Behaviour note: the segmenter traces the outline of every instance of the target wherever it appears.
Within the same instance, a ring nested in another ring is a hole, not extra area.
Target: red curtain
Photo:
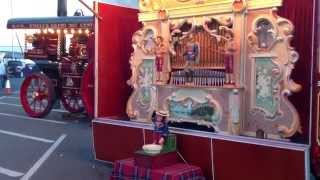
[[[132,46],[132,34],[142,26],[138,21],[138,10],[134,9],[117,6],[101,3],[99,3],[99,15],[103,18],[99,22],[99,37],[98,74],[99,72],[98,79],[99,83],[98,88],[98,117],[122,117],[122,119],[126,117],[126,103],[131,93],[131,89],[126,83],[130,78],[131,73],[129,59],[130,61],[130,56],[133,51]]]
[[[291,96],[290,99],[298,110],[301,119],[303,131],[303,141],[308,143],[308,136],[310,128],[309,126],[310,110],[310,94],[311,89],[310,85],[311,75],[311,67],[314,62],[312,58],[312,43],[313,39],[312,35],[313,31],[313,0],[284,0],[283,6],[279,10],[279,15],[288,19],[295,25],[295,29],[294,38],[292,42],[292,46],[295,47],[300,56],[299,60],[296,64],[292,77],[295,81],[303,86],[302,91]]]

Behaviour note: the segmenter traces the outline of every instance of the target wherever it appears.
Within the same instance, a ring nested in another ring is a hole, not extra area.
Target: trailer
[[[133,178],[133,174],[121,170],[122,163],[135,170],[140,168],[127,159],[136,157],[136,153],[143,145],[153,143],[153,128],[151,115],[157,110],[169,112],[170,131],[177,136],[177,149],[185,163],[200,166],[206,179],[232,180],[236,179],[309,180],[312,172],[315,176],[320,177],[319,118],[319,59],[315,49],[319,49],[318,26],[318,2],[313,0],[302,3],[298,0],[221,0],[187,1],[178,0],[166,1],[117,1],[103,0],[98,2],[96,9],[103,21],[95,21],[99,30],[96,37],[97,50],[96,57],[95,117],[93,121],[93,136],[96,159],[116,164],[113,177],[119,176]],[[190,66],[185,56],[189,53],[199,57]]]

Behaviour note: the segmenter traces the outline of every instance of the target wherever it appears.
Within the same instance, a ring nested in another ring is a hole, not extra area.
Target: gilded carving
[[[136,118],[137,117],[139,113],[134,109],[133,105],[135,101],[134,100],[139,94],[140,84],[139,80],[141,77],[140,67],[143,62],[143,59],[139,57],[139,51],[142,51],[143,42],[144,36],[143,30],[137,30],[139,31],[135,32],[132,38],[132,46],[134,50],[132,54],[131,53],[130,61],[131,73],[132,73],[131,77],[127,82],[127,84],[133,88],[133,92],[129,99],[127,103],[127,109],[126,109],[128,116],[132,118]]]
[[[139,0],[140,13],[139,18],[142,21],[150,21],[159,20],[158,11],[161,10],[166,10],[168,13],[168,17],[175,19],[183,18],[188,16],[191,17],[203,17],[203,15],[207,16],[215,14],[241,13],[242,13],[246,10],[253,10],[257,9],[277,7],[282,5],[282,0],[229,0]]]
[[[283,139],[284,138],[289,138],[293,136],[294,134],[298,132],[302,134],[302,129],[299,116],[297,111],[293,105],[289,101],[287,96],[283,96],[284,100],[284,101],[294,115],[292,121],[291,125],[290,126],[282,125],[280,124],[276,125],[277,130]]]
[[[140,13],[139,18],[144,27],[135,33],[132,40],[133,52],[130,61],[132,75],[128,83],[133,88],[133,92],[127,104],[127,113],[132,119],[147,122],[153,110],[166,110],[170,112],[170,121],[175,122],[188,122],[213,128],[219,132],[225,132],[236,135],[245,134],[261,134],[265,137],[288,138],[301,130],[299,115],[288,99],[289,95],[301,90],[301,86],[292,80],[291,75],[299,56],[290,43],[293,37],[294,26],[290,21],[277,15],[275,7],[281,6],[283,0],[143,0],[139,0]],[[243,91],[240,92],[239,84],[243,85]]]
[[[157,80],[165,81],[165,79],[161,72],[158,72],[156,66],[159,65],[158,61],[162,60],[161,61],[161,67],[166,72],[168,68],[165,67],[164,62],[166,59],[166,55],[168,51],[167,45],[162,42],[160,46],[158,39],[160,38],[158,31],[154,26],[150,25],[151,26],[146,25],[145,27],[135,33],[132,38],[132,46],[134,50],[131,56],[130,61],[130,65],[132,74],[130,80],[128,80],[128,84],[133,88],[133,92],[130,97],[127,103],[127,113],[130,118],[137,119],[143,114],[136,110],[137,106],[141,111],[149,112],[153,112],[152,111],[156,105],[156,91],[154,85]]]
[[[249,46],[250,46],[252,50],[257,51],[270,51],[276,43],[282,39],[276,27],[276,24],[273,23],[272,19],[266,16],[262,16],[257,18],[253,24],[253,31],[249,34],[248,39]]]
[[[291,124],[290,126],[282,124],[278,124],[275,126],[282,137],[287,138],[293,135],[297,132],[301,131],[299,115],[296,110],[287,97],[293,93],[300,91],[302,87],[291,79],[291,75],[295,64],[299,59],[299,55],[290,44],[293,37],[292,35],[294,28],[293,24],[288,20],[277,15],[274,8],[270,15],[260,16],[253,22],[253,31],[248,36],[248,42],[251,52],[251,56],[257,62],[257,60],[263,58],[267,60],[262,70],[256,66],[252,66],[254,71],[252,75],[256,77],[252,83],[252,90],[256,93],[251,102],[252,112],[258,109],[262,111],[266,114],[267,119],[277,121],[282,115],[280,104],[283,104],[288,107],[293,118],[290,120]],[[274,98],[268,99],[264,99],[260,107],[256,104],[258,98],[263,97],[269,97],[267,96],[260,96],[264,89],[273,94],[269,94],[269,96]],[[272,106],[267,107],[269,101],[271,106],[277,104],[277,108],[274,106],[279,111],[270,111]],[[278,82],[273,80],[274,75],[278,75]],[[273,62],[276,67],[273,71],[270,62]],[[268,61],[270,66],[268,73],[266,65]],[[270,74],[262,77],[263,72]],[[271,82],[267,84],[262,84],[265,82]],[[256,86],[258,90],[255,90]],[[257,86],[261,85],[261,87]]]
[[[247,4],[246,0],[234,0],[232,5],[233,7],[233,11],[238,13],[243,11],[247,8]]]

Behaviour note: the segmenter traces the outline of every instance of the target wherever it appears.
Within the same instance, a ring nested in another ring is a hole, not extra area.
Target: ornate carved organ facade
[[[283,4],[282,0],[161,0],[154,1],[147,0],[140,0],[140,10],[139,19],[143,24],[143,28],[136,32],[133,37],[133,51],[130,62],[133,77],[127,83],[135,89],[127,103],[127,114],[134,121],[150,122],[150,116],[154,110],[165,110],[169,112],[171,122],[183,122],[192,123],[196,126],[206,126],[213,129],[218,133],[226,133],[236,135],[256,136],[261,138],[284,139],[291,137],[300,130],[300,123],[299,116],[295,108],[288,99],[289,94],[297,92],[302,88],[290,78],[299,55],[290,44],[294,27],[290,21],[277,15],[277,8]]]

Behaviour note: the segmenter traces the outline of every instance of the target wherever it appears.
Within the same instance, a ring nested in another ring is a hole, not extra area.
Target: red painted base
[[[142,151],[137,151],[135,154],[134,158],[135,166],[151,169],[155,169],[162,168],[179,163],[179,158],[177,152],[171,152],[163,153],[156,155],[149,155],[145,153]]]
[[[308,173],[307,164],[309,160],[306,155],[309,152],[307,146],[268,140],[259,140],[251,138],[227,136],[223,136],[205,133],[198,133],[182,131],[176,129],[172,131],[177,135],[177,149],[188,163],[201,167],[204,175],[207,179],[230,180],[240,179],[251,180],[302,180],[307,179]],[[142,124],[125,121],[114,121],[101,119],[93,121],[93,131],[94,145],[97,159],[112,162],[122,159],[133,157],[135,152],[141,148],[145,138],[146,144],[152,140],[151,131],[146,129],[152,128]]]

